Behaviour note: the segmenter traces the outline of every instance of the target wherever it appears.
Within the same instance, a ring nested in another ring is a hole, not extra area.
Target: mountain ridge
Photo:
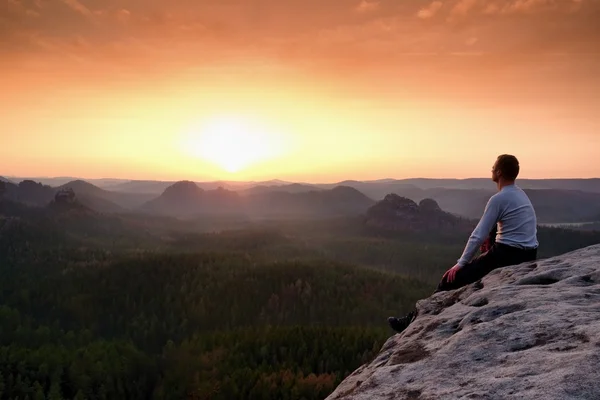
[[[190,181],[180,181],[170,186],[159,196],[140,207],[140,211],[158,213],[162,215],[179,216],[193,216],[210,213],[244,215],[248,217],[299,216],[306,216],[358,214],[365,211],[375,202],[354,188],[339,186],[329,190],[319,190],[300,191],[296,193],[274,190],[263,190],[244,192],[232,191],[221,187],[210,190],[204,190],[195,183]]]
[[[224,180],[206,181],[193,181],[205,189],[205,185],[215,188],[219,186],[245,188],[261,185],[271,186],[276,185],[286,185],[296,183],[306,185],[320,186],[326,188],[341,185],[350,185],[357,183],[372,185],[409,184],[426,189],[438,187],[470,189],[494,189],[495,185],[489,177],[451,178],[424,178],[415,177],[411,178],[392,178],[357,180],[344,180],[320,183],[301,181],[294,181],[275,179],[259,181],[228,181]],[[100,187],[112,190],[120,190],[119,185],[154,184],[164,184],[168,186],[177,180],[156,180],[148,179],[137,180],[110,178],[58,177],[54,178],[48,177],[31,178],[13,177],[4,177],[16,183],[25,180],[32,180],[55,187],[76,180],[83,180]],[[600,176],[591,178],[519,178],[518,182],[523,188],[536,189],[555,189],[578,190],[600,193]]]
[[[357,202],[363,201],[363,205],[357,205],[354,211],[349,210],[339,213],[333,205],[329,206],[329,214],[362,214],[371,204],[367,202],[382,199],[392,193],[418,202],[427,198],[435,200],[444,211],[469,219],[479,219],[488,200],[496,192],[496,188],[486,189],[469,189],[436,187],[424,189],[412,183],[398,183],[398,181],[382,180],[373,184],[357,181],[345,181],[346,185],[316,185],[295,183],[279,185],[260,185],[247,188],[243,187],[232,189],[225,186],[216,186],[219,180],[206,186],[193,182],[195,186],[207,190],[215,190],[221,188],[229,191],[228,197],[240,197],[235,200],[227,200],[239,203],[253,203],[248,212],[261,214],[286,215],[285,207],[299,209],[302,204],[293,205],[291,198],[283,193],[303,194],[306,202],[313,202],[322,209],[312,214],[321,216],[326,215],[324,203],[317,201],[313,192],[325,193],[340,187],[352,188],[362,195],[355,194]],[[167,185],[159,195],[145,190],[138,192],[112,191],[82,180],[68,182],[56,188],[26,179],[17,185],[5,182],[6,196],[14,200],[37,206],[45,206],[52,198],[55,191],[69,187],[73,188],[80,199],[94,210],[105,212],[135,212],[150,201],[160,197],[164,190],[174,185]],[[594,223],[600,215],[600,193],[583,191],[579,189],[531,189],[524,187],[525,192],[530,196],[540,223],[549,224],[574,223]],[[270,210],[260,204],[261,195],[264,202],[271,204],[274,209]],[[286,204],[280,206],[276,203],[278,199]],[[311,214],[308,209],[300,214]],[[209,207],[201,213],[211,212]],[[528,186],[518,182],[519,187]],[[322,193],[322,197],[331,196]],[[334,201],[330,198],[322,201]],[[492,182],[486,179],[487,185]],[[141,186],[147,183],[138,182]],[[339,199],[343,201],[343,195]]]

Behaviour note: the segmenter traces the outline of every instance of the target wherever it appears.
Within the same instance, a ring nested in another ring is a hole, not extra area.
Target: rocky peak
[[[60,189],[55,195],[55,199],[54,200],[56,203],[71,204],[75,202],[75,192],[70,188]]]
[[[435,294],[417,303],[418,316],[404,332],[390,337],[374,360],[362,366],[343,381],[327,400],[439,399],[480,398],[506,399],[510,398],[545,399],[600,399],[600,371],[597,366],[600,361],[600,244],[559,256],[495,270],[480,281],[457,290]]]
[[[368,210],[367,215],[372,218],[409,218],[413,218],[417,216],[420,207],[412,200],[395,194],[387,194],[385,198],[377,203]]]
[[[48,208],[52,211],[60,213],[64,213],[69,212],[69,213],[76,212],[90,213],[93,211],[87,207],[83,205],[79,202],[73,189],[71,188],[62,188],[55,193],[54,199],[48,204]]]
[[[381,203],[387,207],[393,208],[397,210],[409,210],[414,211],[418,210],[418,205],[412,200],[408,198],[400,196],[394,193],[392,193],[385,196]]]
[[[384,199],[373,206],[367,211],[366,225],[390,231],[427,231],[435,229],[441,229],[461,227],[465,225],[463,221],[452,215],[441,210],[436,201],[431,199],[424,199],[418,204],[412,200],[395,194],[387,194]]]
[[[196,196],[204,191],[193,182],[189,181],[179,181],[168,187],[164,190],[163,196],[170,197],[177,197]]]
[[[442,211],[440,207],[436,201],[430,198],[424,198],[426,199],[422,199],[419,203],[419,207],[422,211],[427,212],[437,212]]]

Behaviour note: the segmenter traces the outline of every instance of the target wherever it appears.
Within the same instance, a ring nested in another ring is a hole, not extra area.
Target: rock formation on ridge
[[[412,200],[395,194],[387,194],[385,198],[368,209],[365,222],[365,226],[393,232],[426,232],[436,230],[451,230],[455,234],[457,228],[472,229],[472,224],[466,220],[453,215],[442,210],[436,201],[428,198],[424,199],[418,204]]]
[[[556,257],[495,270],[480,281],[455,291],[439,293],[418,302],[419,315],[406,331],[389,338],[375,359],[359,368],[342,382],[326,400],[457,399],[600,399],[600,244]]]

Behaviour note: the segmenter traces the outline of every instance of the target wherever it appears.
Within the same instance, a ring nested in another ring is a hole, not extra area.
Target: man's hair
[[[497,157],[496,169],[502,173],[502,177],[508,180],[515,180],[519,174],[520,170],[519,162],[515,156],[506,154],[503,154]]]

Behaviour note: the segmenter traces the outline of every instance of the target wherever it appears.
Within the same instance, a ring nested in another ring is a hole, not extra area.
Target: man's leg
[[[434,293],[442,291],[454,290],[475,282],[481,279],[493,270],[502,266],[501,253],[497,246],[493,246],[490,250],[482,254],[456,272],[455,278],[453,282],[448,282],[445,276],[443,277]]]
[[[509,247],[505,245],[495,243],[490,250],[482,254],[466,265],[457,272],[453,282],[447,282],[445,278],[442,279],[434,293],[456,289],[478,281],[495,269],[506,266],[518,264],[525,262],[534,261],[537,257],[537,250],[522,250]],[[396,331],[401,332],[407,328],[417,315],[416,308],[405,316],[400,318],[392,317],[387,318],[389,325]]]
[[[537,259],[537,249],[524,250],[501,244],[496,244],[487,252],[482,254],[466,265],[461,269],[457,271],[454,282],[449,282],[444,278],[442,279],[434,293],[457,289],[480,280],[495,269],[507,266],[533,261]]]
[[[488,252],[484,253],[478,257],[472,262],[466,265],[457,272],[453,282],[447,282],[444,277],[434,293],[441,291],[453,290],[477,281],[494,269],[497,263],[497,253],[494,245]],[[400,318],[394,317],[389,317],[388,320],[390,327],[398,332],[404,331],[417,316],[416,308],[405,316]]]
[[[388,323],[391,328],[398,332],[404,331],[417,316],[417,312],[416,308],[410,312],[405,316],[400,318],[394,317],[388,317]]]

